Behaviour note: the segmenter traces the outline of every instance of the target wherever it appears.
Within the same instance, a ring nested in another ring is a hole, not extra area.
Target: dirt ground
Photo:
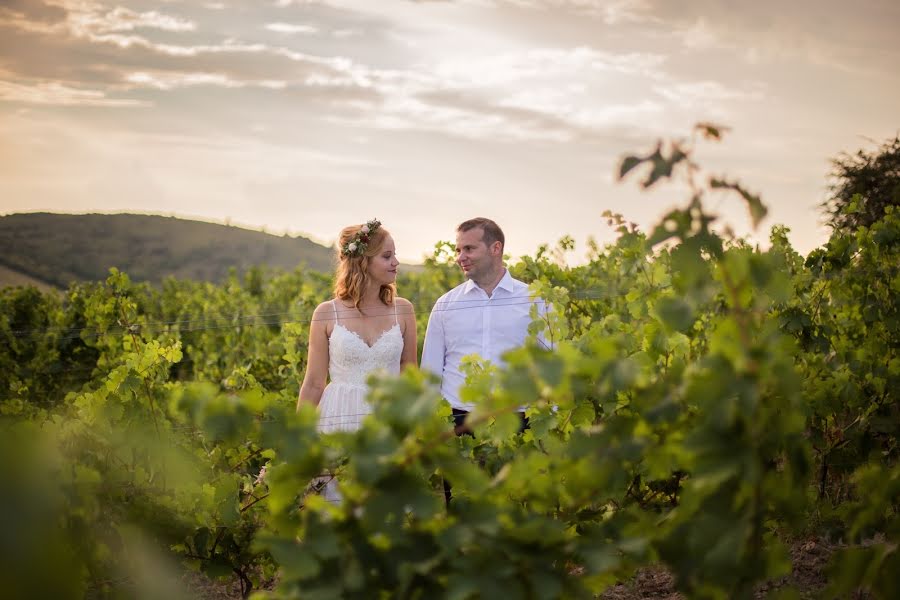
[[[185,594],[190,597],[202,600],[238,600],[242,598],[240,586],[237,577],[220,581],[212,580],[200,573],[189,572],[184,576],[183,581]]]
[[[756,598],[763,598],[773,591],[785,587],[792,587],[800,593],[801,598],[820,598],[827,583],[825,571],[831,556],[838,547],[820,538],[810,538],[792,543],[790,550],[793,567],[792,573],[777,580],[766,582],[757,589]],[[683,600],[683,596],[675,591],[673,576],[663,568],[647,568],[639,571],[632,580],[611,586],[600,596],[601,600]],[[202,575],[193,573],[185,576],[185,591],[192,597],[208,600],[237,600],[241,598],[240,587],[236,579],[224,582],[212,581]],[[863,594],[854,598],[865,598]]]
[[[837,547],[821,539],[813,538],[794,543],[790,550],[793,567],[791,574],[776,580],[763,583],[756,591],[755,597],[764,598],[773,591],[785,587],[792,587],[800,593],[801,598],[819,598],[827,583],[825,572],[829,561]],[[663,568],[649,568],[642,570],[630,581],[616,585],[610,588],[601,596],[602,600],[634,600],[641,599],[664,600],[683,600],[683,596],[675,591],[673,576]]]

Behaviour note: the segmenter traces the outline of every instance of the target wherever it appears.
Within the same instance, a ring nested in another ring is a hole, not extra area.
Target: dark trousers
[[[474,433],[470,430],[464,427],[464,422],[469,412],[460,409],[452,408],[452,417],[454,422],[455,432],[457,436],[468,435],[474,438]],[[444,485],[445,503],[448,507],[452,497],[452,495],[450,483],[444,478]],[[520,434],[529,428],[529,419],[525,416],[524,412],[519,412],[521,423],[519,431]]]
[[[452,415],[457,436],[464,435],[470,435],[474,438],[474,434],[469,430],[462,427],[469,412],[456,408],[452,408]],[[518,412],[521,422],[518,433],[522,433],[529,428],[529,419],[525,416],[524,412]]]

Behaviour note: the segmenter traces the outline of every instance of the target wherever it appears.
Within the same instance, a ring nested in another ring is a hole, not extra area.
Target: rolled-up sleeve
[[[440,301],[433,308],[429,318],[424,341],[421,362],[421,369],[431,372],[441,378],[443,377],[445,354],[445,340],[443,324],[443,318]]]

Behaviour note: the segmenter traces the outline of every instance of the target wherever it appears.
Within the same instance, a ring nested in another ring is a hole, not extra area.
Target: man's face
[[[483,229],[477,227],[457,234],[456,252],[457,256],[456,261],[462,269],[466,277],[478,283],[483,281],[485,277],[492,274],[495,269],[495,263],[500,252],[500,243],[496,242],[489,247],[483,240],[484,233]]]

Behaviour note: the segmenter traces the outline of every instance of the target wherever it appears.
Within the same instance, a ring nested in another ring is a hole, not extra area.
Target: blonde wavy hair
[[[360,304],[363,294],[368,283],[368,275],[367,271],[370,259],[379,254],[389,233],[385,228],[379,227],[369,235],[369,239],[366,251],[361,255],[344,256],[340,250],[358,235],[363,224],[345,227],[341,232],[337,244],[338,265],[336,271],[334,293],[339,300],[352,302],[361,313]],[[379,298],[385,305],[390,306],[393,302],[396,291],[395,284],[382,284],[379,293]]]

